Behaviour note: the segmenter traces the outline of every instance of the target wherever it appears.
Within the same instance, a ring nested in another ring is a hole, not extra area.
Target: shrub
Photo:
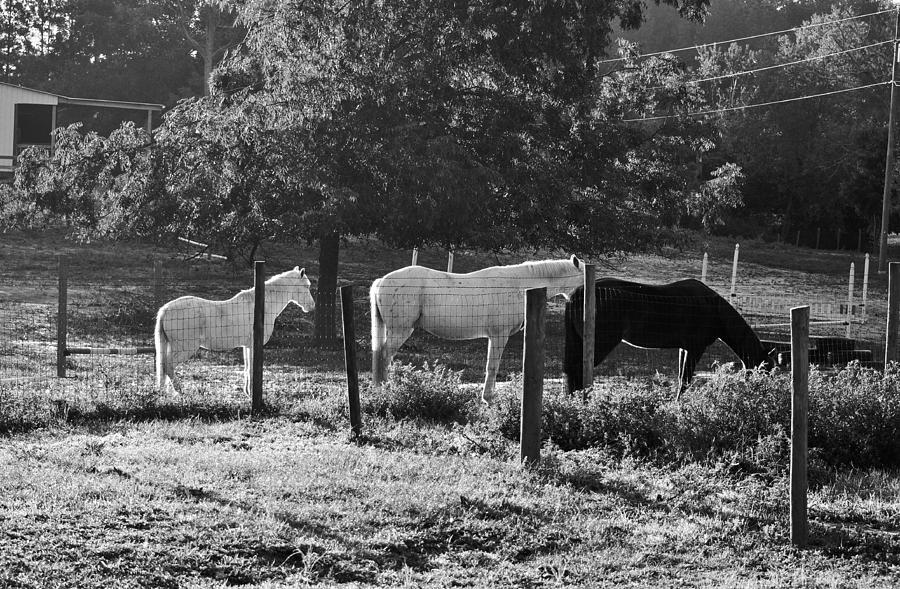
[[[718,458],[735,455],[765,468],[780,468],[788,463],[791,410],[791,384],[789,374],[758,371],[736,374],[721,370],[706,382],[695,382],[676,403],[671,388],[637,380],[614,380],[588,390],[588,401],[583,403],[580,395],[545,393],[541,436],[565,451],[604,447],[616,456],[635,454],[680,459]],[[851,464],[860,467],[895,467],[900,465],[900,364],[891,364],[885,372],[861,368],[857,362],[833,374],[810,370],[809,446],[817,464],[833,467]],[[508,439],[519,440],[519,400],[515,394],[506,393],[495,403],[487,426]]]
[[[827,377],[814,371],[810,376],[809,425],[809,444],[811,448],[818,448],[822,459],[828,464],[852,464],[859,467],[894,467],[900,465],[900,364],[890,363],[883,372],[861,367],[857,361],[849,364],[835,375]]]
[[[542,440],[551,442],[562,450],[575,450],[596,447],[605,447],[620,455],[624,453],[646,455],[654,451],[662,445],[657,411],[660,404],[665,401],[662,389],[635,381],[621,381],[609,386],[589,389],[587,403],[582,402],[581,394],[573,395],[557,392],[545,393],[543,400],[542,425]],[[491,427],[505,437],[518,441],[520,429],[520,396],[507,392],[499,397],[490,418]],[[520,391],[522,386],[509,388]]]
[[[380,389],[373,389],[364,397],[364,410],[368,413],[397,420],[407,419],[431,421],[445,423],[467,423],[475,410],[476,395],[471,391],[465,391],[462,386],[460,372],[455,372],[440,364],[431,367],[427,362],[420,368],[395,362],[389,368],[388,377]]]

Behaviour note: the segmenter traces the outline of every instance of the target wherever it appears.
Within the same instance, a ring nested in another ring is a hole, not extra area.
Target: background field
[[[740,450],[678,455],[623,438],[590,449],[562,450],[563,439],[547,442],[541,467],[526,470],[517,463],[516,442],[501,433],[508,408],[514,406],[520,350],[507,349],[502,378],[512,378],[497,404],[482,408],[475,398],[482,377],[485,343],[448,344],[417,336],[400,355],[402,362],[441,362],[460,372],[467,416],[456,421],[399,417],[374,410],[364,374],[365,436],[354,443],[347,434],[342,352],[310,342],[311,317],[292,310],[283,318],[266,354],[266,416],[250,419],[240,385],[239,354],[204,354],[182,367],[189,389],[180,397],[158,395],[152,388],[152,357],[70,357],[69,378],[59,383],[55,375],[56,254],[69,255],[70,345],[147,345],[157,300],[190,293],[221,299],[253,284],[250,268],[186,258],[175,244],[77,244],[45,235],[17,235],[0,238],[4,345],[0,407],[6,425],[0,451],[0,587],[89,587],[488,586],[891,587],[900,573],[900,485],[894,471],[834,467],[814,460],[810,500],[811,547],[801,551],[790,546],[784,437],[748,441]],[[819,300],[845,298],[849,262],[855,259],[859,281],[863,256],[742,241],[740,289]],[[728,291],[733,241],[716,241],[694,249],[605,261],[599,272],[658,282],[699,275],[703,248],[710,252],[710,283]],[[341,283],[357,285],[357,335],[361,370],[368,369],[367,283],[408,262],[409,252],[392,251],[374,242],[353,241],[342,252]],[[641,353],[632,364],[657,361],[661,371],[643,368],[628,380],[625,360],[597,373],[610,395],[634,393],[668,415],[683,411],[669,400],[674,360]],[[743,388],[736,376],[720,375],[691,389],[682,415],[702,415],[704,399]],[[283,245],[260,252],[273,272],[300,264],[317,276],[314,249]],[[532,253],[501,257],[458,251],[454,269],[461,271],[532,258]],[[562,339],[550,337],[547,399],[562,404],[558,373]],[[884,301],[886,278],[871,272],[869,300]],[[164,261],[164,291],[154,293],[153,260]],[[421,251],[420,264],[444,267],[444,252]],[[865,329],[884,333],[875,319]],[[877,346],[878,335],[861,338]]]

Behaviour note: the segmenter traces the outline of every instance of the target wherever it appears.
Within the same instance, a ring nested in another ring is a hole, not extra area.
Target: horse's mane
[[[517,264],[490,267],[471,273],[474,274],[483,273],[498,276],[512,276],[521,277],[523,276],[541,278],[548,277],[555,277],[567,271],[574,273],[578,271],[571,259],[563,259],[561,260],[550,260],[528,261]]]
[[[298,268],[294,268],[269,277],[265,280],[265,284],[267,287],[291,274],[297,273],[299,276]],[[250,288],[239,291],[233,298],[253,296],[255,286]]]

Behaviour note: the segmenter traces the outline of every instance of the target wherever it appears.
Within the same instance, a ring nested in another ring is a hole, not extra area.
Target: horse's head
[[[290,301],[298,305],[305,312],[309,312],[313,310],[315,306],[315,301],[310,291],[311,282],[305,271],[305,268],[302,269],[295,265],[295,268],[289,272],[293,276],[292,284],[295,288],[292,289]]]
[[[573,254],[567,261],[559,276],[560,280],[557,286],[559,290],[555,292],[548,291],[548,297],[559,295],[563,296],[569,300],[573,291],[584,284],[584,261]]]

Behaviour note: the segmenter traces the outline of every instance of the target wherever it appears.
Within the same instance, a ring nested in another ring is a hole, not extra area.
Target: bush
[[[890,363],[884,372],[860,367],[859,362],[853,362],[833,376],[827,377],[814,371],[810,376],[809,427],[809,447],[819,449],[822,458],[829,464],[852,464],[858,467],[894,467],[900,465],[900,364]]]
[[[589,389],[587,402],[582,402],[581,395],[545,393],[541,436],[563,450],[606,448],[615,456],[634,455],[678,459],[715,459],[735,455],[765,468],[782,467],[788,463],[791,410],[791,384],[789,374],[758,371],[736,374],[721,370],[706,382],[695,382],[676,403],[670,387],[634,380],[617,380]],[[817,463],[829,467],[846,466],[892,468],[900,465],[900,364],[891,364],[884,373],[852,364],[834,374],[810,370],[809,448]],[[510,440],[519,440],[519,398],[507,392],[499,398],[489,417],[488,427]]]
[[[556,392],[545,393],[543,400],[542,425],[542,441],[548,441],[563,450],[575,450],[600,447],[608,448],[618,455],[627,454],[647,455],[662,446],[658,409],[671,393],[660,388],[634,381],[625,380],[606,387],[587,389],[588,401],[584,403],[580,394],[572,395]],[[500,395],[491,416],[491,427],[503,436],[513,440],[519,440],[520,397],[510,393]],[[520,391],[522,386],[509,388]]]
[[[420,368],[395,362],[389,368],[387,379],[380,389],[373,389],[365,396],[363,409],[368,413],[397,420],[409,419],[448,423],[467,423],[475,411],[475,403],[476,395],[471,391],[465,391],[461,384],[461,375],[440,364],[431,367],[427,362]]]

